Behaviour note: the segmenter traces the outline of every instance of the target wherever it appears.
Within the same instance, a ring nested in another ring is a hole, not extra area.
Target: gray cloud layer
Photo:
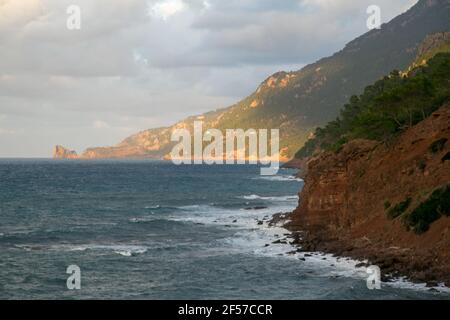
[[[53,144],[62,144],[81,150],[89,146],[115,144],[130,134],[146,128],[170,124],[186,116],[230,105],[251,92],[265,77],[278,70],[293,70],[339,49],[348,41],[366,31],[366,7],[371,4],[378,4],[382,10],[382,18],[385,23],[414,4],[416,0],[391,1],[387,0],[367,1],[329,0],[154,0],[0,0],[0,157],[49,157]],[[67,7],[73,4],[81,6],[82,30],[71,31],[66,28]]]

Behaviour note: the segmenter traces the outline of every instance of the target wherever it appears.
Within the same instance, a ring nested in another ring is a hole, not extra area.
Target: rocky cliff
[[[72,150],[67,149],[59,145],[58,145],[54,147],[53,154],[53,158],[58,159],[74,159],[78,158],[78,156],[76,152]]]
[[[380,266],[385,274],[406,275],[415,280],[435,283],[443,281],[450,286],[450,196],[449,192],[450,174],[450,104],[446,104],[425,120],[410,128],[388,144],[380,142],[364,140],[354,140],[345,145],[339,152],[325,152],[309,162],[304,188],[301,193],[299,206],[290,216],[291,221],[289,228],[302,232],[301,244],[305,250],[330,252],[335,254],[368,260]]]

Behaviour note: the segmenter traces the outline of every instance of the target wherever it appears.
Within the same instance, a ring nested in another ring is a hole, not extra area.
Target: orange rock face
[[[390,268],[402,271],[413,279],[430,281],[434,278],[445,280],[450,285],[450,218],[444,216],[432,224],[430,230],[420,236],[408,230],[401,217],[393,220],[387,217],[386,203],[395,205],[411,197],[411,209],[417,207],[434,190],[450,183],[450,162],[443,157],[450,151],[450,104],[443,107],[427,119],[406,131],[389,146],[374,141],[356,140],[349,143],[338,153],[325,153],[310,162],[305,180],[305,186],[301,193],[299,206],[291,215],[291,229],[305,231],[305,244],[311,250],[329,251],[359,258],[369,258],[382,264],[388,258],[395,261],[395,269],[391,264]],[[430,151],[430,145],[437,140],[445,138],[449,140],[439,152],[434,153]]]
[[[58,145],[54,147],[53,154],[53,158],[56,159],[74,159],[78,158],[78,156],[76,152],[72,150],[69,150],[59,145]]]

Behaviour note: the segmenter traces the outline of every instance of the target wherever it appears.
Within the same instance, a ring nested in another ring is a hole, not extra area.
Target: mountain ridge
[[[429,34],[449,30],[450,0],[421,0],[407,11],[382,26],[381,30],[372,30],[348,43],[343,49],[329,57],[323,58],[297,71],[291,72],[280,71],[270,76],[259,85],[255,92],[232,106],[196,116],[189,117],[169,127],[145,130],[127,138],[117,145],[112,147],[89,148],[81,154],[80,158],[88,159],[99,158],[126,158],[130,157],[163,159],[167,157],[174,144],[169,139],[174,129],[181,128],[192,130],[194,120],[203,120],[205,128],[229,129],[234,128],[251,129],[280,128],[280,146],[282,158],[289,159],[307,142],[316,127],[326,123],[336,117],[340,108],[352,95],[359,94],[366,86],[394,69],[404,69],[410,64],[416,55],[419,43]]]

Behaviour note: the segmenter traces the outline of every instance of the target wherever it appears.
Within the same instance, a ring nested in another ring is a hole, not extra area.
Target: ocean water
[[[148,161],[91,161],[13,160],[0,160],[0,299],[411,299],[450,299],[450,292],[442,292],[400,281],[392,284],[383,284],[382,289],[373,291],[367,289],[365,268],[354,268],[357,262],[316,253],[302,261],[303,253],[293,253],[294,248],[289,244],[273,244],[276,240],[285,238],[286,231],[280,227],[270,228],[266,222],[274,213],[291,211],[296,206],[302,181],[292,177],[293,171],[283,170],[275,177],[260,177],[258,168],[251,166],[175,166],[168,162]],[[81,290],[68,290],[66,269],[71,264],[81,268]]]

